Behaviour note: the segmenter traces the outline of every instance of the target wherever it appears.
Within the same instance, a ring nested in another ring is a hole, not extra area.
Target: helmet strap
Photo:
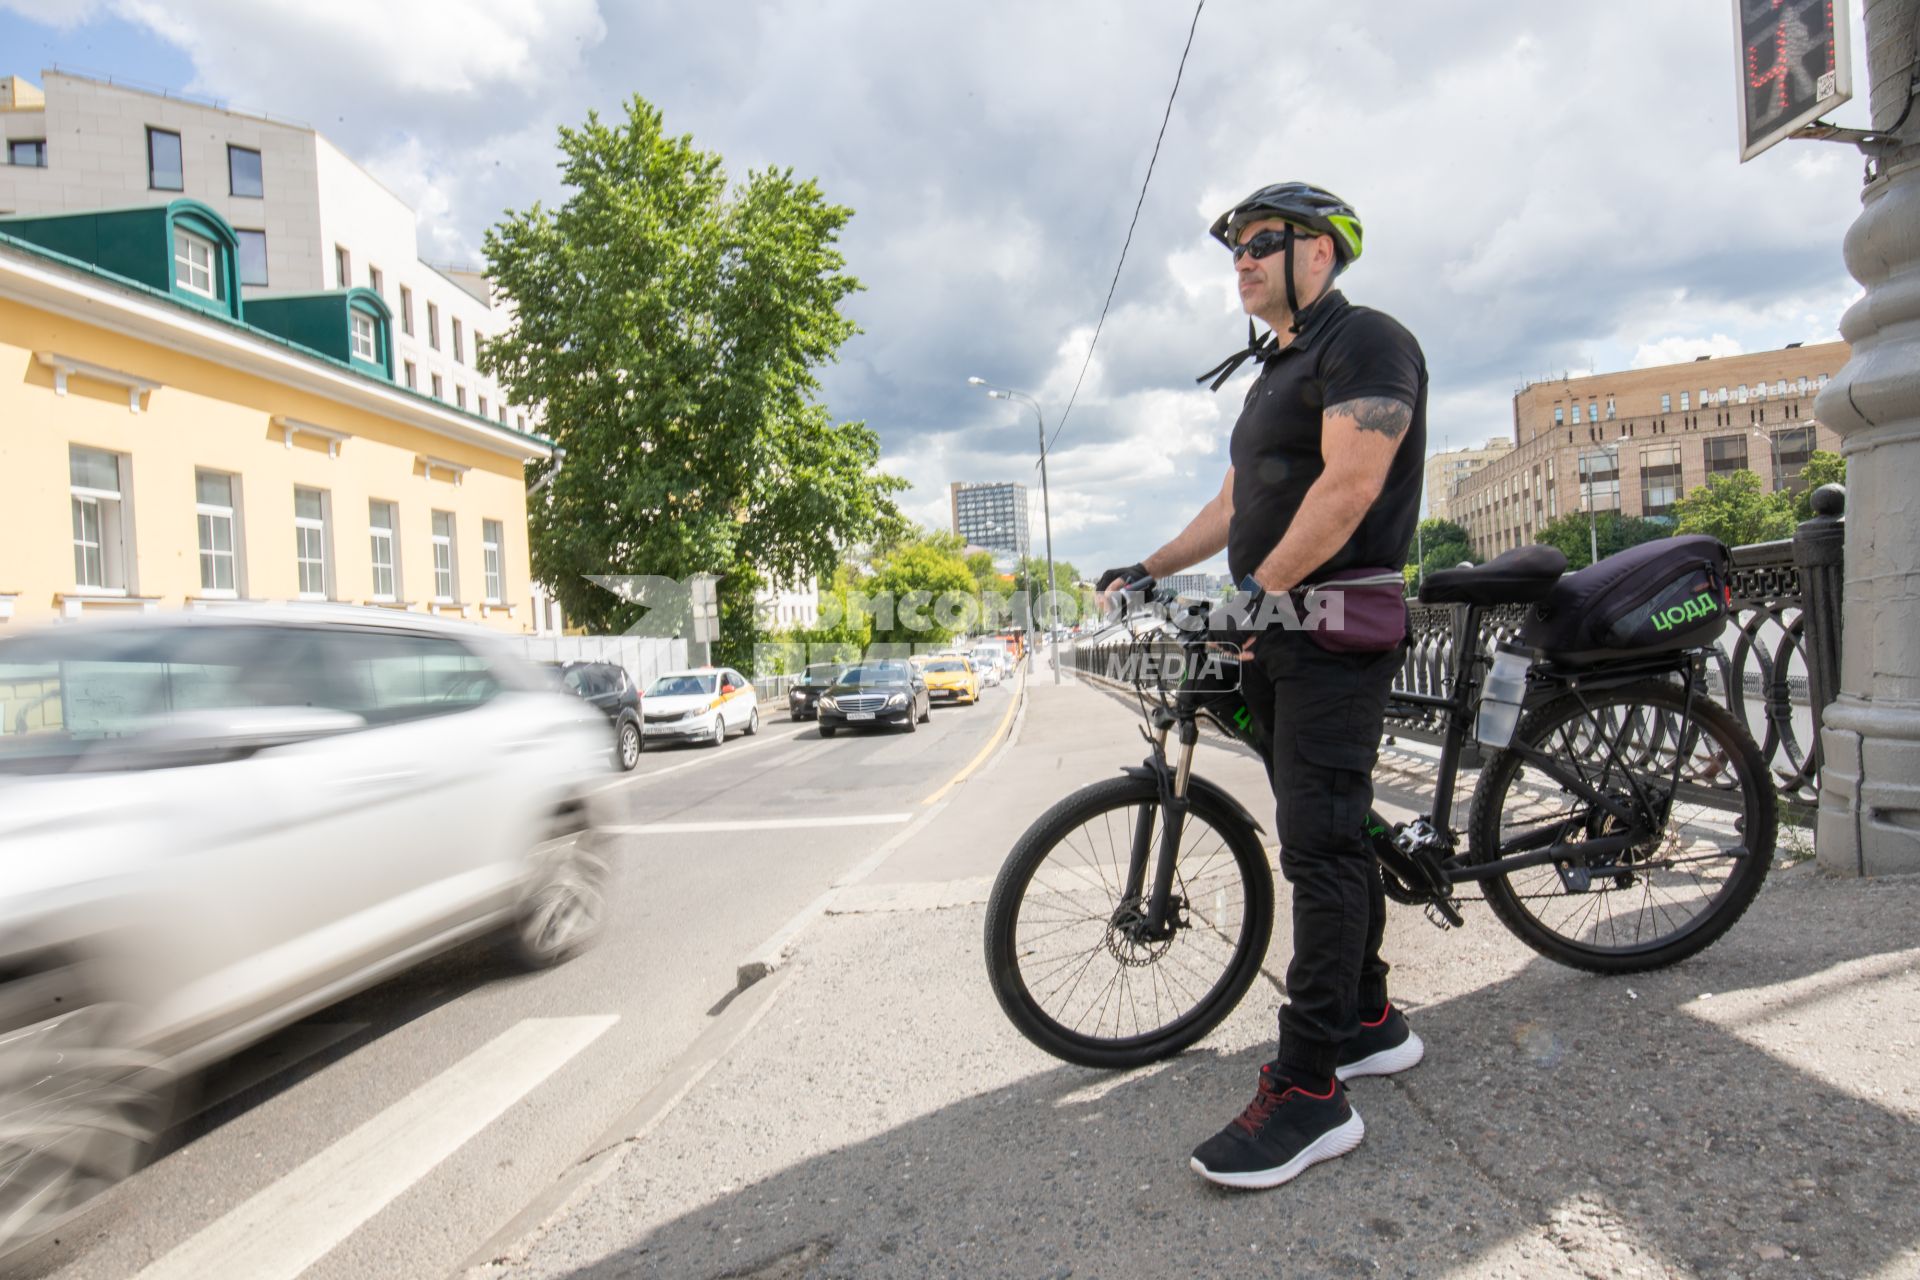
[[[1293,226],[1289,223],[1284,227],[1283,236],[1285,290],[1289,312],[1292,317],[1289,331],[1296,336],[1300,333],[1299,306],[1294,279],[1294,242],[1295,238]]]

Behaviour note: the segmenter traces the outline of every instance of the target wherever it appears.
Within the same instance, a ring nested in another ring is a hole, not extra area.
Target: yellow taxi
[[[931,699],[977,704],[980,689],[979,678],[968,658],[955,656],[939,656],[928,660],[921,669]]]

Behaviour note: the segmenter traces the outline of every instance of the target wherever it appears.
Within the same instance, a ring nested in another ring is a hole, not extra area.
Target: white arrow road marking
[[[293,1280],[616,1023],[616,1016],[525,1019],[228,1213],[139,1273],[138,1280],[198,1280],[218,1276],[248,1277],[252,1280]]]
[[[771,819],[759,820],[721,820],[701,822],[675,822],[629,825],[614,825],[598,828],[603,833],[625,835],[647,835],[745,831],[764,831],[904,824],[915,815],[906,813],[828,817]]]

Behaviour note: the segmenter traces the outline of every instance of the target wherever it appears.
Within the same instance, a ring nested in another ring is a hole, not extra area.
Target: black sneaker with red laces
[[[1316,1086],[1302,1086],[1277,1073],[1272,1063],[1262,1067],[1257,1095],[1238,1118],[1195,1150],[1189,1163],[1196,1173],[1219,1185],[1240,1188],[1269,1188],[1288,1182],[1315,1163],[1344,1155],[1359,1145],[1366,1129],[1359,1115],[1349,1105],[1343,1084],[1332,1078]]]
[[[1379,1017],[1371,1021],[1362,1021],[1358,1034],[1341,1047],[1335,1073],[1342,1082],[1359,1077],[1394,1074],[1417,1065],[1424,1056],[1424,1045],[1400,1011],[1389,1004]]]

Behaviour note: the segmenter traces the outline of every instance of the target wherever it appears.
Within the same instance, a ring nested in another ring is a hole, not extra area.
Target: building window
[[[369,287],[372,291],[384,297],[384,280],[383,273],[376,267],[370,265],[368,269]]]
[[[378,361],[374,318],[356,310],[350,313],[351,339],[352,354],[357,358],[370,362]]]
[[[370,503],[369,529],[370,533],[374,600],[388,602],[397,601],[399,588],[396,549],[397,523],[394,503],[375,500]]]
[[[411,289],[407,286],[400,285],[400,313],[402,333],[408,336],[412,336],[414,331],[413,324],[413,297]]]
[[[147,140],[149,168],[149,184],[151,189],[177,191],[183,190],[183,175],[181,142],[179,133],[148,127]]]
[[[1816,446],[1816,433],[1813,427],[1796,427],[1780,430],[1773,434],[1774,489],[1799,493],[1806,488],[1804,470]]]
[[[502,547],[503,539],[503,527],[500,521],[483,520],[483,561],[485,581],[485,600],[490,603],[500,603],[504,600]]]
[[[175,282],[178,287],[208,298],[217,298],[215,266],[215,246],[209,240],[177,228],[174,234]]]
[[[1563,425],[1565,420],[1565,413],[1564,408],[1560,406],[1556,406],[1553,411],[1553,422],[1556,427]]]
[[[1806,393],[1808,385],[1808,379],[1803,375],[1796,378],[1796,389],[1798,394],[1803,395]]]
[[[1671,402],[1672,398],[1670,393],[1662,393],[1660,400],[1660,407],[1663,414],[1671,411]]]
[[[264,194],[260,151],[229,145],[228,152],[230,183],[230,194],[239,197],[261,198]]]
[[[520,413],[515,413],[515,429],[525,432],[524,414]]]
[[[454,518],[453,513],[435,510],[432,514],[432,536],[435,582],[435,602],[446,603],[454,601],[456,577],[454,534]]]
[[[343,247],[336,244],[335,251],[336,288],[343,290],[351,287],[352,283],[350,253]]]
[[[403,364],[404,385],[411,390],[417,390],[417,368],[415,362],[407,359]]]
[[[1642,514],[1648,517],[1666,516],[1680,497],[1681,475],[1680,449],[1676,446],[1651,446],[1641,451]]]
[[[120,457],[110,452],[70,445],[70,489],[76,586],[106,591],[124,591],[128,586],[125,526]]]
[[[1588,406],[1588,416],[1591,421],[1596,423],[1600,421],[1600,417],[1597,402],[1593,401],[1589,401]]]
[[[477,411],[478,415],[484,417],[489,416],[489,407],[488,398],[484,395],[477,396]]]
[[[1722,386],[1718,389],[1717,396],[1717,403],[1723,406],[1729,403],[1730,397],[1729,388]]]
[[[241,285],[266,286],[269,282],[266,235],[264,231],[236,229],[237,245],[237,259]]]
[[[1735,401],[1740,404],[1746,404],[1749,400],[1749,388],[1744,384],[1735,388]]]
[[[430,347],[436,350],[440,349],[439,311],[437,305],[430,301],[427,305],[427,320],[428,340]]]
[[[464,411],[467,406],[467,394],[466,389],[463,385],[455,384],[455,395],[456,407]]]
[[[1682,412],[1686,412],[1690,410],[1691,406],[1690,392],[1682,391],[1680,395],[1679,407]]]
[[[327,580],[326,496],[322,490],[295,488],[296,561],[298,572],[298,592],[302,599],[324,599],[328,597]]]
[[[1571,413],[1571,424],[1578,425],[1582,423],[1582,410],[1580,405],[1576,403],[1572,406]]]
[[[233,475],[198,470],[195,478],[201,591],[207,595],[233,595],[237,593],[237,565],[236,510]]]
[[[47,151],[45,139],[14,139],[9,144],[9,161],[12,165],[26,167],[47,167]]]
[[[1712,437],[1705,441],[1705,471],[1708,476],[1733,473],[1747,468],[1747,441],[1744,435]]]
[[[1620,510],[1618,455],[1616,451],[1605,450],[1580,454],[1579,467],[1583,495],[1587,497],[1591,510]]]
[[[438,372],[430,374],[432,396],[437,400],[444,400],[442,376]]]
[[[503,405],[499,407],[497,415],[499,424],[503,426],[507,426],[508,416],[507,407]]]
[[[1606,417],[1609,421],[1615,419],[1617,415],[1616,411],[1615,400],[1611,397],[1606,400]]]
[[[452,319],[451,324],[452,354],[455,362],[463,362],[464,358],[463,347],[463,330],[462,321],[457,317]]]

